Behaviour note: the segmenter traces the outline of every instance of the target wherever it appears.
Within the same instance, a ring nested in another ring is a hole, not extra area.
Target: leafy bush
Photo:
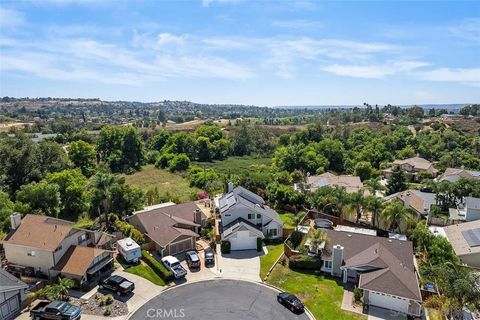
[[[140,244],[144,243],[144,235],[132,225],[129,224],[119,219],[118,219],[116,220],[115,220],[114,224],[117,229],[118,230],[122,232],[125,237],[131,237],[136,243]]]
[[[361,301],[362,295],[362,290],[360,288],[356,287],[353,291],[354,297],[355,302],[357,302]]]
[[[109,294],[105,296],[104,301],[105,299],[105,304],[108,305],[112,304],[114,300],[113,296],[110,294]]]
[[[104,311],[104,316],[108,316],[111,315],[112,311],[111,307],[106,307]]]
[[[169,171],[173,172],[178,171],[184,171],[188,169],[190,165],[190,160],[189,158],[186,154],[182,153],[177,155],[176,155],[170,160],[168,162]]]
[[[293,231],[290,237],[290,241],[293,247],[293,249],[295,249],[301,244],[303,237],[303,233],[298,231]]]
[[[163,265],[163,264],[158,261],[145,250],[142,250],[142,257],[147,264],[166,282],[172,281],[174,277],[172,272],[166,269]]]
[[[289,263],[289,267],[292,269],[311,270],[320,270],[321,266],[321,260],[317,257],[310,257],[306,255],[297,255],[290,257]]]
[[[231,250],[231,245],[229,241],[221,241],[221,253],[225,254],[229,254]]]
[[[258,237],[257,238],[257,250],[258,252],[262,251],[263,243],[263,242],[262,238]]]

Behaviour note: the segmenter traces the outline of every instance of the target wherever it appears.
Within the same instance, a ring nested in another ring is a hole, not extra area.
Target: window
[[[277,229],[270,229],[269,232],[270,236],[277,236]]]
[[[34,257],[35,255],[35,251],[31,250],[33,251],[27,252],[27,256],[31,256]]]
[[[325,268],[331,269],[332,265],[332,261],[324,261],[324,264]]]
[[[257,219],[261,219],[261,214],[257,214]]]
[[[251,220],[255,218],[255,214],[253,214],[249,213],[248,216],[248,220]]]

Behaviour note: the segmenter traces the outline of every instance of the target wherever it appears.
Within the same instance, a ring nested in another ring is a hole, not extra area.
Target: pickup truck
[[[111,291],[116,292],[118,296],[131,294],[130,293],[135,289],[135,285],[134,284],[123,277],[117,275],[113,275],[108,278],[101,281],[100,281],[99,285],[99,289],[107,289]]]
[[[45,319],[60,320],[79,320],[81,317],[81,310],[79,306],[76,306],[64,301],[52,301],[54,302],[46,301],[40,301],[30,310],[30,316],[35,320]]]
[[[161,260],[164,266],[173,273],[174,277],[177,279],[181,278],[185,276],[187,272],[181,265],[178,259],[172,256],[167,256],[161,259]]]

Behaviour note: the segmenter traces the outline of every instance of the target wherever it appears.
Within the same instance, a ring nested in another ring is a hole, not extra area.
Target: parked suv
[[[277,295],[277,301],[295,313],[302,313],[305,311],[304,306],[300,300],[295,296],[287,292],[282,292]]]
[[[187,272],[181,265],[178,259],[172,256],[167,256],[161,259],[161,260],[164,266],[173,273],[174,277],[177,279],[181,278],[185,276]]]
[[[211,265],[215,264],[215,260],[214,251],[212,248],[209,247],[204,250],[204,255],[205,265]]]
[[[134,291],[135,286],[134,284],[123,277],[117,275],[113,275],[106,279],[102,280],[99,284],[99,288],[102,289],[106,289],[117,293],[117,295],[127,295]]]
[[[189,268],[200,268],[200,259],[198,255],[195,251],[187,251],[186,254],[186,261]]]

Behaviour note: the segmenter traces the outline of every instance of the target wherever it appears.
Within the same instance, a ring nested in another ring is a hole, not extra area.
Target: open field
[[[191,196],[200,192],[200,189],[190,187],[188,181],[180,175],[172,173],[167,170],[155,168],[153,165],[146,165],[142,170],[131,175],[125,175],[126,182],[131,185],[135,185],[145,191],[150,189],[157,188],[161,196],[168,196],[173,202],[185,202],[191,200]]]
[[[230,173],[235,174],[249,172],[253,165],[257,166],[261,165],[270,166],[272,158],[270,157],[249,156],[245,156],[241,157],[234,156],[222,161],[206,162],[193,162],[192,165],[208,168],[214,169],[218,174],[226,174]]]
[[[368,318],[362,315],[345,311],[341,309],[341,305],[344,290],[341,282],[330,278],[325,277],[319,273],[304,271],[300,272],[292,270],[278,263],[267,281],[269,283],[284,290],[294,294],[301,300],[312,313],[316,319],[330,320],[365,320]]]

